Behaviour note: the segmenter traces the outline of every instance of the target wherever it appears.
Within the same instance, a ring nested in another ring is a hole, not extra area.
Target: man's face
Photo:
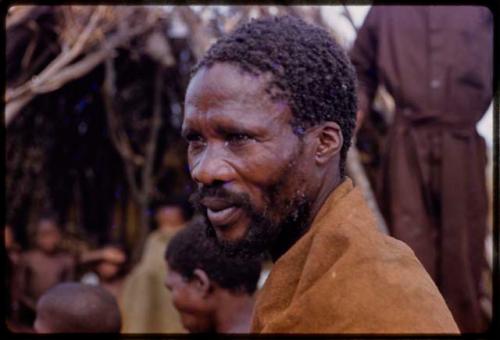
[[[190,82],[185,99],[185,114],[182,131],[189,144],[188,157],[191,175],[198,185],[198,190],[194,197],[194,204],[200,206],[207,219],[209,227],[213,228],[220,243],[233,250],[253,255],[264,252],[271,242],[277,238],[287,222],[296,222],[301,219],[297,212],[305,216],[309,203],[307,197],[308,182],[305,174],[313,161],[307,161],[308,148],[293,132],[291,124],[292,114],[285,101],[272,101],[266,91],[269,79],[266,75],[257,76],[245,73],[235,66],[225,63],[218,63],[209,68],[201,68]]]
[[[213,332],[213,326],[208,310],[207,312],[206,304],[198,289],[196,289],[194,281],[190,281],[184,278],[181,274],[174,270],[168,268],[165,283],[166,288],[170,290],[172,295],[172,301],[175,307],[178,311],[180,315],[182,324],[190,333],[209,332]]]

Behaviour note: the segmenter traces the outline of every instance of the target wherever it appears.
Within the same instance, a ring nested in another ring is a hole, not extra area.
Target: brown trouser
[[[479,302],[481,287],[481,272],[485,265],[484,251],[487,211],[487,199],[485,177],[486,158],[484,140],[477,133],[474,125],[468,127],[435,123],[411,121],[398,114],[389,137],[378,189],[378,197],[391,234],[409,245],[415,253],[438,286],[462,332],[477,332],[484,331],[484,322]]]

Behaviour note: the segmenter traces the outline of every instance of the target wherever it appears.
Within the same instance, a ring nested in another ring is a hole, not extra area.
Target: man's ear
[[[213,288],[210,280],[207,274],[201,269],[196,268],[193,272],[194,276],[192,280],[195,287],[200,293],[202,297],[206,297],[212,292]]]
[[[339,154],[343,144],[343,137],[341,129],[339,125],[336,122],[328,121],[321,124],[316,134],[317,142],[317,146],[315,152],[315,159],[318,164],[325,164],[329,162],[335,155]]]

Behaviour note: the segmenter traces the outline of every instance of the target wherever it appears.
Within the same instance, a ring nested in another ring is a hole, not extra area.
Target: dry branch
[[[7,91],[6,99],[7,103],[25,94],[35,87],[39,86],[43,86],[43,84],[61,70],[61,68],[65,66],[76,58],[81,52],[91,32],[96,26],[100,11],[96,10],[92,16],[87,26],[83,31],[79,38],[72,48],[68,51],[64,51],[57,56],[39,75],[33,77],[31,81],[15,89]]]
[[[128,183],[133,196],[136,197],[141,196],[135,180],[135,167],[141,164],[142,160],[140,156],[134,153],[124,132],[123,129],[118,120],[113,99],[116,95],[115,74],[113,59],[108,57],[105,64],[105,78],[103,88],[103,100],[109,127],[109,133],[112,142],[116,149],[119,153],[123,160]]]
[[[141,225],[140,225],[138,241],[135,246],[132,258],[132,262],[136,263],[140,260],[147,237],[148,233],[148,225],[149,219],[146,211],[149,205],[152,192],[155,185],[153,171],[159,132],[162,122],[161,116],[162,110],[163,71],[163,67],[160,62],[155,76],[153,109],[153,115],[151,120],[149,138],[145,150],[145,160],[144,165],[142,168],[142,187],[140,192],[139,201],[141,208]]]
[[[28,20],[32,19],[37,16],[41,13],[45,12],[48,6],[26,5],[28,6],[14,6],[10,8],[7,14],[5,26],[6,30],[19,24],[23,23]]]
[[[7,126],[12,121],[22,108],[34,98],[37,94],[50,92],[58,89],[68,82],[81,77],[89,72],[111,55],[115,48],[126,43],[134,37],[147,31],[152,28],[155,22],[153,16],[149,16],[145,22],[142,22],[135,27],[130,27],[122,25],[120,30],[112,36],[100,44],[96,51],[90,54],[80,61],[71,65],[67,65],[71,62],[78,56],[84,53],[85,44],[89,38],[90,33],[95,29],[99,18],[102,14],[102,6],[95,10],[77,42],[73,46],[69,51],[63,52],[39,74],[24,84],[14,89],[7,89],[6,94],[5,122]]]

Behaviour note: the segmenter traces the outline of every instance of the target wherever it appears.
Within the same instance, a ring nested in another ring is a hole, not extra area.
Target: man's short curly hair
[[[333,121],[340,125],[344,140],[340,155],[340,173],[343,178],[345,171],[345,161],[355,125],[356,99],[356,80],[355,71],[345,52],[331,36],[322,28],[309,24],[298,18],[290,16],[284,16],[253,20],[221,38],[213,44],[192,71],[192,76],[200,69],[221,62],[228,62],[239,66],[243,70],[253,74],[272,73],[272,78],[268,91],[273,99],[286,99],[293,114],[292,126],[295,134],[302,136],[306,129],[326,121]]]
[[[171,270],[174,270],[189,280],[193,278],[195,269],[200,269],[204,271],[210,279],[223,288],[227,289],[234,292],[244,292],[248,294],[253,294],[256,290],[261,270],[261,263],[259,259],[253,259],[243,260],[239,258],[226,256],[213,238],[206,237],[206,227],[203,223],[196,221],[179,231],[175,235],[169,243],[165,253],[165,258]]]

